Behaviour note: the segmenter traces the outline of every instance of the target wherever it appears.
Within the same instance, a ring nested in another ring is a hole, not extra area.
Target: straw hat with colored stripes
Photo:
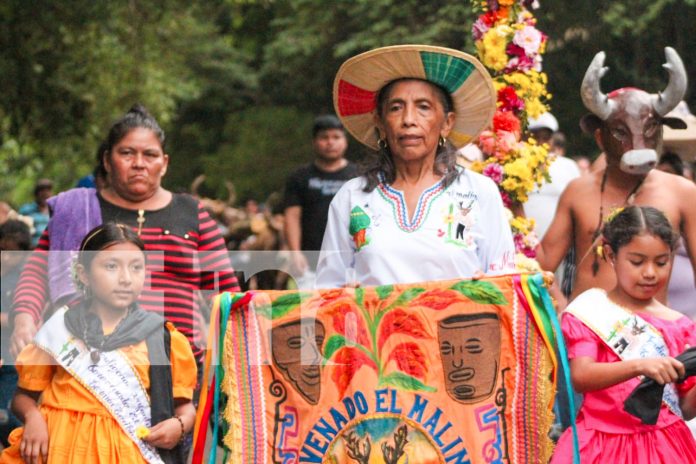
[[[457,50],[441,47],[422,45],[400,45],[380,48],[363,53],[347,60],[340,68],[335,78],[333,92],[335,110],[347,130],[358,140],[374,150],[378,150],[378,137],[375,126],[376,97],[381,88],[395,79],[412,78],[425,80],[436,84],[449,93],[454,104],[455,124],[448,138],[457,149],[476,139],[479,133],[489,125],[496,108],[496,94],[489,74],[476,58]]]

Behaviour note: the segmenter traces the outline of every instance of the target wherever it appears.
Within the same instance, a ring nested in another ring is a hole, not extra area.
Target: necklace
[[[140,236],[142,232],[142,227],[145,221],[145,210],[143,209],[139,209],[138,212],[138,216],[136,220],[136,221],[138,225],[137,235]]]
[[[94,347],[90,345],[87,339],[88,333],[88,326],[86,316],[86,309],[81,314],[81,320],[83,327],[83,341],[90,351],[90,358],[93,364],[97,364],[100,359],[100,354],[105,344],[111,339],[112,335],[116,334],[125,320],[126,320],[131,311],[129,306],[125,315],[124,315],[110,334],[102,337],[98,347]]]
[[[598,222],[597,226],[593,234],[592,243],[590,251],[596,248],[597,243],[596,243],[600,236],[604,218],[604,211],[603,196],[606,186],[608,174],[608,168],[605,168],[601,182],[600,191],[600,204]],[[624,201],[623,206],[632,205],[638,192],[646,177],[641,177],[631,191],[629,193]],[[597,275],[599,268],[599,258],[598,253],[595,252],[592,267],[593,276]]]

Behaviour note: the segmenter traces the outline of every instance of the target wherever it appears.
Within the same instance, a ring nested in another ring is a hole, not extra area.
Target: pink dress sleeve
[[[578,319],[570,313],[563,313],[561,324],[562,331],[567,345],[569,359],[573,359],[577,357],[586,356],[591,358],[597,361],[600,346],[602,342],[597,336]]]

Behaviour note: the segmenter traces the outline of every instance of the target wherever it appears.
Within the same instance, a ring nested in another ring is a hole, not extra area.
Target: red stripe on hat
[[[341,116],[348,116],[368,113],[373,111],[375,107],[375,92],[368,91],[340,79],[338,89],[338,111]]]

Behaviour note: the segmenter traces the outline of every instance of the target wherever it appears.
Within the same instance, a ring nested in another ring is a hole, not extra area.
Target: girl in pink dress
[[[696,346],[696,324],[686,317],[660,303],[654,296],[667,284],[677,239],[668,221],[662,213],[654,208],[630,206],[607,221],[603,230],[601,250],[616,272],[617,284],[613,290],[591,289],[578,296],[563,313],[562,328],[568,347],[572,382],[576,391],[585,394],[577,419],[581,463],[631,463],[696,463],[696,443],[684,421],[696,416],[696,376],[679,383],[685,372],[684,364],[673,358],[690,346]],[[666,387],[656,425],[648,425],[624,410],[624,402],[641,380],[641,376],[649,377]],[[573,450],[572,430],[568,429],[560,438],[551,462],[557,464],[572,462]]]

